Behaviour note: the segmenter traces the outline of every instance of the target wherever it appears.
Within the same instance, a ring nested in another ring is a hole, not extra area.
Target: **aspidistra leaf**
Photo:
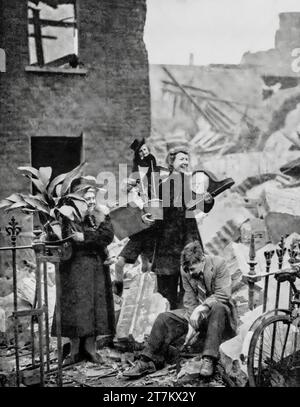
[[[74,199],[73,204],[76,208],[80,216],[79,217],[78,215],[79,219],[82,219],[84,216],[86,212],[88,207],[86,202],[79,201]]]
[[[72,221],[76,220],[75,219],[74,217],[75,213],[75,209],[72,207],[67,205],[63,205],[62,207],[56,209],[61,213],[61,214],[65,216]]]
[[[54,193],[55,189],[56,186],[63,182],[65,178],[68,174],[69,173],[64,173],[59,175],[52,180],[48,188],[48,194],[51,195]],[[56,188],[56,192],[59,197],[58,192],[58,190]]]
[[[58,196],[60,200],[61,194],[62,185],[60,183],[58,186],[57,184],[55,191],[56,189],[56,192],[57,198]]]
[[[6,200],[11,201],[13,203],[19,202],[23,201],[23,199],[20,193],[15,193],[6,198]]]
[[[81,174],[83,167],[85,164],[85,162],[82,163],[67,174],[65,179],[62,184],[61,193],[61,195],[63,195],[67,193],[73,181],[81,176]]]
[[[0,209],[2,209],[12,205],[12,202],[6,199],[4,199],[0,201]]]
[[[50,226],[53,231],[60,240],[62,239],[62,230],[61,225],[57,223],[53,224],[50,223]]]
[[[15,202],[17,203],[13,203],[10,207],[5,209],[6,213],[7,212],[17,209],[22,208],[33,209],[25,202]]]
[[[44,185],[46,187],[48,184],[52,174],[52,168],[50,167],[40,167],[39,170],[39,178]]]
[[[47,214],[49,214],[49,207],[41,202],[41,201],[37,199],[33,196],[31,197],[27,196],[23,196],[24,201],[28,203],[34,209],[38,211],[43,212]]]
[[[46,188],[42,182],[41,180],[32,178],[31,180],[34,185],[35,185],[39,192],[43,193],[46,192]]]
[[[22,171],[23,175],[29,176],[30,177],[35,176],[33,177],[39,178],[39,172],[38,170],[34,168],[29,166],[24,166],[26,167],[20,166],[22,167],[18,167],[18,170]]]

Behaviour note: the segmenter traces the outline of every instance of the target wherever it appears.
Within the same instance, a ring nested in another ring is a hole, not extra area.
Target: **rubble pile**
[[[199,375],[196,371],[197,363],[194,357],[190,357],[182,356],[181,361],[174,364],[168,365],[162,369],[138,379],[128,379],[123,376],[123,372],[130,368],[134,363],[137,353],[135,352],[122,352],[118,350],[104,347],[100,351],[104,363],[100,367],[89,362],[83,362],[63,369],[64,387],[113,387],[117,386],[124,387],[188,387],[192,386],[203,387],[226,387],[233,384],[228,377],[223,373],[221,366],[217,371],[213,378],[207,379],[201,379]],[[55,386],[55,375],[49,375],[48,387]]]
[[[104,338],[97,341],[104,364],[97,366],[85,361],[64,369],[64,386],[104,387],[120,386],[128,387],[143,386],[191,386],[208,387],[245,386],[247,382],[247,369],[241,358],[249,328],[253,322],[262,312],[263,281],[258,281],[254,287],[254,310],[249,312],[248,301],[248,285],[243,278],[249,271],[249,248],[251,236],[254,235],[256,252],[256,274],[265,273],[265,251],[276,248],[281,236],[289,235],[285,243],[288,248],[293,240],[300,240],[300,213],[297,203],[300,196],[300,188],[297,184],[298,172],[288,177],[278,173],[278,164],[270,169],[267,164],[262,168],[262,161],[266,156],[260,154],[259,159],[253,159],[252,166],[257,168],[252,171],[251,176],[239,173],[238,180],[233,188],[224,192],[216,198],[214,207],[209,214],[196,214],[199,228],[206,251],[211,254],[223,256],[231,272],[233,292],[233,297],[237,304],[239,319],[239,331],[236,337],[222,344],[220,350],[221,358],[215,374],[211,379],[201,379],[199,375],[199,353],[193,353],[191,348],[187,354],[180,354],[173,365],[168,365],[163,369],[137,380],[127,380],[121,374],[133,365],[138,351],[142,348],[157,315],[169,309],[168,303],[157,291],[155,274],[149,272],[143,274],[140,257],[134,265],[127,264],[124,269],[124,290],[122,298],[114,295],[116,313],[118,324],[113,348],[106,347]],[[0,383],[5,386],[14,381],[13,374],[15,366],[13,343],[13,327],[11,315],[13,308],[11,269],[0,276],[0,320],[1,344]],[[34,264],[28,264],[18,271],[18,309],[31,309],[34,303],[35,287]],[[30,346],[30,318],[21,318],[19,327],[20,341],[21,369],[31,365]],[[48,264],[49,322],[51,327],[55,300],[54,267]],[[115,240],[109,247],[110,258],[114,261],[128,240]],[[268,310],[274,307],[276,287],[275,280],[271,278],[269,286]],[[37,384],[39,377],[36,371],[23,375],[23,385]],[[288,284],[283,282],[281,290],[280,306],[286,306],[288,295]],[[47,386],[56,386],[55,373],[47,375]],[[51,344],[50,360],[54,362],[56,357],[54,340]],[[276,255],[273,260],[271,270],[275,270],[278,266]],[[289,266],[287,254],[284,259],[283,267]],[[113,281],[115,273],[113,263],[110,267]],[[236,159],[238,163],[243,159],[236,153]],[[38,343],[35,325],[35,333],[36,347]],[[299,152],[293,151],[293,159]],[[282,158],[280,165],[285,164]],[[234,162],[234,156],[229,159]],[[222,171],[217,176],[222,177]]]

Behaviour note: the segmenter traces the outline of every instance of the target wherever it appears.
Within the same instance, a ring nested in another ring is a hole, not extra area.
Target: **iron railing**
[[[56,297],[56,303],[55,312],[57,331],[57,355],[58,359],[57,374],[57,385],[62,387],[62,348],[61,331],[60,308],[60,284],[59,265],[61,254],[61,250],[60,246],[49,246],[40,240],[41,231],[37,230],[34,231],[34,238],[31,245],[17,246],[17,240],[18,236],[21,232],[21,227],[13,216],[5,229],[10,239],[10,246],[0,247],[0,251],[11,251],[13,286],[13,310],[12,314],[14,331],[14,339],[16,384],[18,388],[21,384],[22,374],[20,367],[19,330],[19,319],[23,317],[30,317],[31,342],[31,365],[29,369],[37,368],[35,357],[36,356],[34,336],[34,325],[37,320],[38,325],[39,353],[40,385],[45,386],[45,374],[50,374],[50,337],[49,326],[47,262],[53,263],[55,267]],[[18,286],[17,263],[17,250],[27,250],[32,249],[36,257],[35,280],[36,282],[34,304],[31,310],[18,310]],[[44,288],[42,291],[42,280],[43,279]]]
[[[300,259],[296,260],[300,255],[299,248],[300,250],[300,242],[293,241],[289,249],[285,248],[285,240],[283,236],[275,249],[264,251],[265,265],[265,273],[257,274],[255,268],[257,264],[256,259],[255,242],[254,235],[251,235],[249,254],[249,273],[242,276],[242,281],[248,284],[248,304],[249,310],[253,310],[255,307],[255,300],[254,296],[255,290],[255,283],[264,279],[263,299],[262,308],[262,314],[266,311],[268,299],[269,287],[269,280],[270,276],[275,276],[282,270],[285,253],[289,255],[288,263],[292,266],[296,261],[300,263]],[[279,305],[281,281],[277,280],[275,299],[275,310]],[[276,271],[270,272],[272,258],[275,252],[276,252],[278,264]],[[291,298],[292,293],[290,288],[289,297]]]

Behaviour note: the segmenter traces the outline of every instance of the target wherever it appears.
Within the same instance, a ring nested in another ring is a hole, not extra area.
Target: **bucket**
[[[158,199],[153,199],[148,201],[147,205],[145,205],[144,210],[152,215],[152,217],[150,217],[154,220],[163,220],[163,204],[162,200]]]

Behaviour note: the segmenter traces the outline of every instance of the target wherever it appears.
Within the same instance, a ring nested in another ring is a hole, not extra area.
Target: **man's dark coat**
[[[197,222],[192,211],[187,211],[186,206],[186,202],[184,193],[187,191],[184,184],[188,179],[180,173],[171,173],[175,182],[170,182],[168,177],[161,185],[160,192],[160,196],[163,202],[164,208],[163,221],[156,221],[156,229],[154,233],[155,238],[154,249],[154,254],[153,271],[159,275],[175,275],[180,273],[180,259],[181,253],[186,244],[196,240],[202,242],[198,228]],[[206,213],[210,211],[214,205],[214,201],[209,204],[204,204],[204,212]],[[175,186],[181,183],[181,187],[176,190]],[[161,189],[166,185],[165,192]]]

